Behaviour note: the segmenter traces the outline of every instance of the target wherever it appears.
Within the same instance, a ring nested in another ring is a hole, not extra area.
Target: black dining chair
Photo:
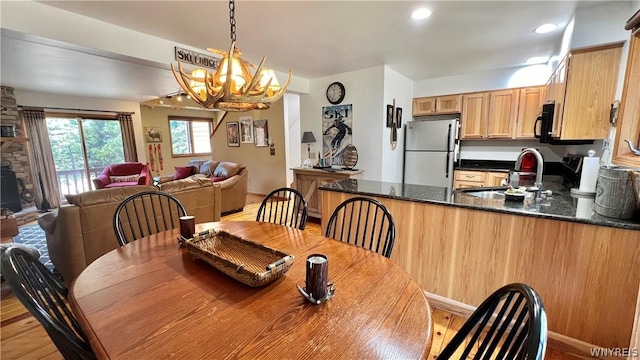
[[[285,187],[274,190],[267,195],[263,200],[258,210],[256,221],[269,222],[296,228],[302,230],[306,227],[307,217],[307,202],[303,195],[297,190]]]
[[[540,296],[528,285],[519,283],[504,285],[488,297],[476,310],[446,346],[437,359],[441,360],[452,359],[542,360],[545,354],[547,338],[547,324],[546,313]]]
[[[148,191],[138,193],[130,196],[122,201],[116,209],[113,220],[113,225],[119,245],[123,246],[132,241],[157,233],[180,227],[179,217],[186,215],[186,210],[179,200],[167,193],[161,192]]]
[[[340,204],[333,212],[328,222],[325,236],[366,248],[384,256],[390,258],[393,248],[395,237],[395,224],[392,216],[384,205],[374,199],[363,197],[355,197],[347,200]]]
[[[65,359],[95,359],[96,357],[75,317],[67,305],[66,299],[68,290],[47,268],[28,252],[18,247],[11,247],[6,250],[1,260],[2,274],[12,291],[30,313],[40,322],[55,345]]]

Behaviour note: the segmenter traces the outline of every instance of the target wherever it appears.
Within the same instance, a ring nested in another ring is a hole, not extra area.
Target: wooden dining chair
[[[16,247],[11,247],[6,250],[1,260],[2,274],[12,291],[30,313],[40,322],[55,345],[65,359],[96,359],[87,339],[73,314],[67,305],[66,299],[68,292],[67,288],[41,263],[26,250]]]
[[[547,324],[546,313],[540,296],[528,285],[519,283],[504,285],[488,297],[476,310],[446,346],[437,359],[442,360],[451,359],[542,360],[545,354],[547,337]]]
[[[179,217],[186,215],[186,210],[179,200],[167,193],[161,192],[148,191],[138,193],[130,196],[121,202],[116,209],[113,220],[113,224],[117,239],[120,245],[123,246],[132,241],[157,233],[177,228],[179,228]]]
[[[383,204],[374,199],[363,197],[355,197],[347,200],[340,204],[333,212],[328,222],[325,236],[366,248],[384,256],[390,258],[393,248],[395,237],[395,224],[392,216]]]
[[[263,200],[258,210],[256,221],[269,222],[296,228],[302,230],[306,227],[307,217],[307,202],[303,195],[297,190],[285,187],[274,190],[267,195]]]

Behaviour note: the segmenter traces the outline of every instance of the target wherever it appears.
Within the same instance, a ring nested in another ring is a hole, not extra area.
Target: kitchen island
[[[569,190],[547,184],[545,188],[553,188],[553,197],[539,201],[511,204],[502,200],[481,198],[460,192],[452,192],[446,188],[361,180],[345,180],[320,186],[322,206],[322,225],[324,229],[333,209],[344,200],[356,196],[373,197],[383,203],[393,215],[396,225],[396,239],[391,259],[405,268],[428,293],[451,300],[453,304],[477,306],[493,291],[506,283],[521,282],[529,284],[541,294],[547,311],[549,331],[569,337],[552,336],[550,341],[556,340],[588,353],[588,343],[606,347],[628,347],[635,319],[640,279],[640,224],[630,221],[610,219],[585,211],[584,205],[568,195]]]

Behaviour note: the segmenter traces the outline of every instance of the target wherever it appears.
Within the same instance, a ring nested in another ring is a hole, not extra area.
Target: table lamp
[[[316,140],[312,132],[309,131],[305,131],[307,132],[304,132],[301,140],[301,143],[309,145],[308,146],[308,159],[310,159],[310,143],[314,143],[317,141]]]

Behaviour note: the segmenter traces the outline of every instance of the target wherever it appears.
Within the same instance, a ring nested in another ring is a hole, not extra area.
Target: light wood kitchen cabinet
[[[614,99],[622,48],[622,43],[616,43],[597,47],[573,50],[565,57],[553,74],[548,84],[548,99],[555,101],[554,120],[552,136],[564,140],[579,140],[602,139],[607,137],[610,129],[609,118],[610,106]]]
[[[613,154],[613,163],[633,167],[640,167],[640,156],[633,154],[624,140],[629,140],[637,148],[640,142],[640,31],[632,35],[630,41],[628,58],[622,97],[619,112],[619,116]],[[640,327],[638,331],[640,342]]]
[[[486,172],[482,171],[454,170],[454,188],[465,188],[484,187],[486,178]]]
[[[497,139],[514,138],[518,105],[519,89],[510,89],[506,90],[475,93],[463,95],[463,109],[461,119],[461,139]]]
[[[534,129],[535,121],[541,112],[542,105],[545,101],[545,87],[532,87],[520,89],[518,112],[516,124],[516,139],[531,139],[535,138],[534,133]]]
[[[493,187],[502,186],[501,184],[502,180],[508,180],[508,173],[506,172],[488,172],[487,171],[486,176],[485,186],[489,187]]]
[[[344,170],[332,172],[309,168],[293,168],[294,178],[294,187],[303,194],[307,202],[308,212],[308,216],[311,217],[320,218],[322,211],[320,199],[318,193],[317,188],[325,184],[341,180],[359,178],[363,171],[361,170]]]
[[[413,116],[460,113],[462,108],[462,95],[446,95],[448,96],[429,97],[415,98],[413,101]]]
[[[495,91],[491,92],[489,96],[489,110],[487,132],[487,138],[496,139],[509,139],[515,137],[515,129],[519,97],[518,99],[519,89],[507,89],[509,90]]]
[[[465,188],[488,187],[494,187],[501,186],[501,181],[504,179],[508,179],[508,172],[496,172],[477,170],[454,170],[454,188],[458,189]]]
[[[487,121],[489,109],[489,93],[481,93],[463,94],[463,104],[461,118],[461,128],[460,139],[484,139],[487,135]]]
[[[560,137],[562,119],[562,115],[564,107],[564,98],[566,86],[566,80],[567,76],[566,67],[568,58],[566,56],[554,71],[547,85],[547,100],[555,103],[554,115],[552,131],[552,137]]]

